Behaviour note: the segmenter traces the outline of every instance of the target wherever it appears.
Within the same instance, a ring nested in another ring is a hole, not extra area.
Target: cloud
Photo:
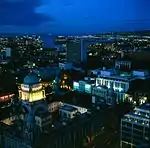
[[[0,31],[2,31],[2,27],[6,31],[11,31],[24,32],[44,32],[65,33],[94,32],[105,31],[126,30],[149,29],[150,23],[150,0],[0,0]]]
[[[12,3],[21,2],[26,1],[24,0],[4,0],[4,1]]]
[[[54,27],[58,25],[54,22],[56,21],[52,22],[54,21],[50,21],[48,22],[44,22],[38,25],[34,26],[22,26],[6,25],[0,25],[0,33],[14,33],[25,34],[29,34],[44,33],[48,33],[49,31],[49,33],[53,32]],[[17,29],[17,33],[16,31]]]
[[[23,26],[33,26],[38,25],[46,21],[54,20],[51,18],[41,14],[37,14],[35,11],[36,7],[40,4],[40,1],[38,0],[3,0],[1,1],[0,2],[0,16],[1,20],[0,21],[0,25],[6,25]]]

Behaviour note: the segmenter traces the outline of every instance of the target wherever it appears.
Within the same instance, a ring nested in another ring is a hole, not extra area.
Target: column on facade
[[[121,67],[121,63],[119,61],[118,66],[120,70]]]
[[[125,62],[125,69],[128,69],[128,64],[129,63]]]
[[[105,80],[101,79],[101,85],[103,85],[103,81]]]
[[[119,88],[123,89],[122,88],[122,84],[119,80],[118,82],[119,84]]]
[[[131,70],[131,63],[129,63],[129,67]]]
[[[108,82],[108,88],[110,88],[110,79]]]
[[[114,93],[116,94],[116,101],[118,104],[118,92]]]
[[[120,68],[123,69],[124,67],[124,66],[123,62],[120,62]]]
[[[119,70],[121,67],[121,63],[119,61]]]
[[[127,67],[127,65],[125,61],[123,62],[124,68],[125,70]]]
[[[123,69],[124,69],[124,65],[121,61],[120,63],[120,68]]]
[[[128,69],[130,69],[130,63],[128,61]]]
[[[115,91],[116,85],[116,81],[112,82],[113,84],[113,88]]]

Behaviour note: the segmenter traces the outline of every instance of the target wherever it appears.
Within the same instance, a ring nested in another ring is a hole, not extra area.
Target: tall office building
[[[82,63],[86,62],[87,58],[87,55],[86,42],[84,39],[76,39],[72,40],[68,40],[67,43],[67,55],[66,60],[67,58],[67,62],[76,63]]]
[[[135,108],[131,113],[125,115],[121,120],[121,148],[127,148],[125,147],[132,148],[137,148],[139,145],[139,147],[143,144],[149,144],[150,138],[150,103],[147,103]]]
[[[11,57],[11,48],[6,48],[5,53],[6,57]]]

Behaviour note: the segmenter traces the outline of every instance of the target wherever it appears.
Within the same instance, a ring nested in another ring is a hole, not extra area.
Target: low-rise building
[[[98,107],[101,105],[116,105],[115,93],[114,92],[113,88],[111,89],[109,89],[105,86],[95,86],[92,91],[92,102],[93,106]]]
[[[64,105],[59,109],[59,113],[61,117],[61,118],[66,119],[71,119],[75,118],[77,113],[78,113],[78,109],[74,107],[65,105]]]
[[[48,111],[52,113],[58,110],[59,110],[60,106],[61,106],[61,102],[55,101],[56,102],[51,102],[48,106]]]
[[[100,69],[92,70],[91,72],[94,76],[95,74],[95,78],[85,77],[85,79],[84,80],[76,81],[73,82],[73,89],[77,91],[87,93],[93,96],[93,101],[91,102],[95,102],[97,100],[101,100],[100,102],[98,101],[100,103],[101,101],[107,103],[105,102],[110,102],[110,99],[107,97],[109,93],[107,92],[113,89],[114,93],[115,101],[112,101],[118,103],[126,101],[133,102],[131,103],[137,104],[138,101],[133,101],[130,96],[130,98],[129,98],[131,90],[133,90],[134,82],[140,80],[146,82],[148,81],[150,77],[149,72],[148,70],[134,70],[130,72],[123,72],[113,69],[108,69],[102,68],[104,69]],[[141,104],[145,102],[146,102],[147,99],[145,97],[149,98],[148,97],[147,93],[144,93],[142,97],[142,99],[140,99]],[[137,92],[141,92],[140,90]],[[136,92],[138,91],[133,91]]]
[[[148,71],[139,70],[133,71],[129,73],[121,72],[120,73],[115,70],[110,70],[113,71],[108,73],[104,72],[108,70],[106,70],[104,71],[99,75],[98,74],[98,78],[96,78],[96,86],[107,86],[109,89],[111,85],[112,85],[116,95],[116,101],[117,103],[125,101],[125,96],[130,87],[130,86],[134,80],[140,79],[145,80],[147,80],[149,78],[149,74]],[[108,71],[110,71],[109,69]]]
[[[77,82],[74,81],[73,84],[73,89],[78,91],[81,92],[87,93],[90,94],[92,93],[92,88],[95,84],[95,79],[90,78],[86,77],[85,78],[84,80],[81,80]]]

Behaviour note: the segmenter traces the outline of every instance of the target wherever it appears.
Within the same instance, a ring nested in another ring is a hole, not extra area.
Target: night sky
[[[150,29],[150,0],[0,0],[0,33],[49,33],[61,35],[64,34],[92,33],[104,32],[109,31],[125,31],[130,30],[128,31],[141,30],[146,30]]]

